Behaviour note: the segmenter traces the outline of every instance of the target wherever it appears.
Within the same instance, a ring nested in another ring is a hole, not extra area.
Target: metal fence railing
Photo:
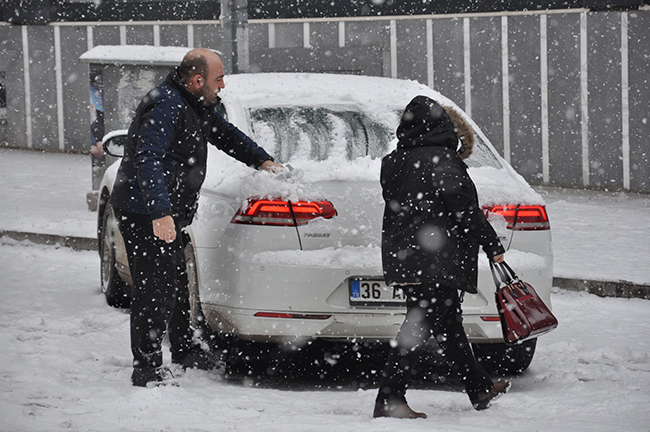
[[[255,20],[247,22],[251,71],[303,71],[360,73],[421,81],[452,99],[472,116],[504,157],[531,183],[650,192],[650,76],[650,9],[643,7],[639,10],[594,12],[581,9],[527,12],[406,16]],[[78,61],[80,55],[96,45],[120,45],[203,46],[220,49],[224,44],[220,21],[71,22],[24,26],[0,25],[0,74],[4,74],[7,124],[2,136],[9,146],[62,151],[89,151],[90,138],[88,66]]]

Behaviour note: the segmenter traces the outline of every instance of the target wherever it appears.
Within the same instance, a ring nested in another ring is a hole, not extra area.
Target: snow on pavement
[[[371,419],[376,388],[360,390],[263,388],[224,381],[218,373],[191,371],[178,376],[179,387],[137,388],[130,386],[131,361],[127,312],[108,307],[99,291],[99,264],[96,253],[17,242],[4,238],[0,244],[0,395],[0,431],[279,431],[467,431],[590,431],[648,431],[650,395],[650,301],[637,299],[600,298],[591,294],[554,290],[553,305],[560,322],[558,329],[540,339],[534,360],[528,372],[513,378],[513,390],[487,411],[474,412],[466,396],[458,390],[444,387],[408,391],[407,397],[414,408],[430,415],[427,420]]]
[[[557,277],[612,281],[622,280],[644,285],[650,285],[650,267],[648,263],[650,255],[650,195],[629,193],[566,189],[537,188],[546,202],[552,231],[554,259],[554,273]]]
[[[97,214],[89,211],[86,202],[86,193],[92,189],[90,155],[79,155],[8,149],[0,149],[0,230],[5,230],[92,238],[96,236],[96,220]]]

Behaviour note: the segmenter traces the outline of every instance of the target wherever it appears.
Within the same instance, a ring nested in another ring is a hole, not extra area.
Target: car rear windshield
[[[479,134],[475,133],[475,144],[471,156],[465,160],[466,164],[470,167],[491,167],[501,169],[503,169],[503,166],[490,148],[490,147]]]
[[[344,155],[347,160],[353,160],[359,157],[369,156],[373,158],[380,158],[387,154],[402,112],[397,111],[383,119],[390,118],[390,122],[380,122],[359,110],[324,107],[266,107],[248,109],[253,138],[268,151],[272,152],[278,162],[284,163],[296,157],[319,161],[325,160],[332,156]],[[500,163],[481,137],[477,134],[473,155],[466,161],[470,167],[488,166],[502,168]]]
[[[249,111],[253,135],[262,146],[271,150],[281,164],[295,157],[300,157],[319,161],[327,159],[333,155],[344,155],[349,161],[363,156],[380,157],[386,154],[393,132],[390,128],[371,119],[362,112],[344,109],[340,110],[323,107],[275,107],[271,108],[252,109]]]

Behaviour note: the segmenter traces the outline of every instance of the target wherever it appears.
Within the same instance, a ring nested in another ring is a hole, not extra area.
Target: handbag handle
[[[490,268],[497,291],[500,287],[501,283],[507,285],[518,279],[517,275],[515,273],[509,265],[504,261],[500,263],[496,263],[491,259],[489,259]]]

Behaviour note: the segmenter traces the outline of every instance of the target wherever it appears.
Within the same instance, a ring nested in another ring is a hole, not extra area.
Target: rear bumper
[[[285,317],[254,316],[259,311],[229,308],[203,303],[203,311],[210,326],[216,331],[233,334],[242,339],[247,340],[281,342],[289,339],[312,338],[335,339],[354,339],[387,340],[395,337],[404,319],[405,313],[388,314],[366,313],[345,313],[323,314],[323,319],[292,318],[290,313],[284,313]]]
[[[289,313],[285,318],[254,316],[258,312],[249,310],[226,308],[211,304],[203,303],[203,310],[207,320],[213,330],[234,335],[241,339],[257,341],[278,342],[295,339],[310,338],[360,340],[388,340],[395,337],[405,317],[404,313],[385,314],[373,313],[337,313],[330,315],[323,319],[315,319],[291,318]],[[503,342],[500,322],[485,322],[479,316],[471,315],[464,315],[464,325],[469,341],[475,343],[492,343]]]
[[[287,265],[251,260],[243,254],[239,258],[232,254],[219,255],[215,249],[200,249],[201,295],[203,310],[209,325],[216,331],[232,334],[246,340],[280,341],[299,338],[353,339],[387,340],[395,337],[405,317],[405,309],[392,307],[359,307],[349,305],[348,278],[355,276],[376,276],[380,270],[372,269]],[[479,268],[479,295],[466,295],[462,305],[464,326],[471,343],[494,343],[503,341],[500,321],[485,321],[485,317],[497,317],[494,301],[494,284],[485,259],[481,258]],[[525,260],[512,256],[520,275],[537,289],[542,299],[550,302],[551,270],[541,257],[535,265],[525,266]],[[206,267],[205,262],[218,264]],[[305,318],[304,315],[319,315]],[[261,313],[265,316],[254,316]]]

